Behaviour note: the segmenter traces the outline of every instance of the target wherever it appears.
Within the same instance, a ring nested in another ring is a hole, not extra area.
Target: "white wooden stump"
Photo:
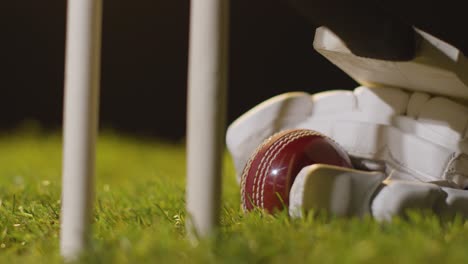
[[[228,15],[229,9],[229,0],[191,0],[191,5],[188,89],[187,138],[187,193],[186,197],[187,209],[187,228],[190,235],[206,236],[212,234],[218,224],[221,194],[221,180],[223,153],[226,103],[227,63]]]
[[[90,233],[90,226],[93,208],[94,188],[94,172],[96,136],[98,128],[98,112],[100,69],[100,57],[102,4],[102,0],[68,0],[65,79],[64,122],[64,137],[62,179],[62,196],[60,250],[62,255],[66,260],[76,258],[86,246]]]

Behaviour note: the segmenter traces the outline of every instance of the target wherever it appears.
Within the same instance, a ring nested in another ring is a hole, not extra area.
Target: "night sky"
[[[177,140],[183,138],[185,132],[186,88],[189,0],[156,1],[152,0],[110,0],[104,2],[102,61],[101,127],[137,135],[154,136]],[[272,96],[289,91],[301,91],[314,92],[333,89],[353,89],[356,85],[352,80],[314,51],[312,47],[314,27],[308,20],[300,15],[284,0],[231,0],[229,102],[228,121],[232,120],[255,105]],[[37,1],[33,0],[5,1],[0,6],[0,84],[2,91],[0,98],[0,130],[15,128],[26,120],[37,120],[44,128],[57,129],[61,127],[65,30],[66,0]]]

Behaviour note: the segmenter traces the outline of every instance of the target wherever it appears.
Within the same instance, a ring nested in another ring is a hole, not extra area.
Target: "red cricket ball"
[[[303,167],[314,164],[326,164],[345,167],[352,168],[351,162],[346,152],[336,143],[331,139],[317,131],[302,129],[280,131],[264,141],[255,151],[247,163],[242,173],[241,186],[241,193],[242,205],[245,211],[249,211],[256,207],[262,208],[271,213],[277,209],[282,210],[284,205],[288,206],[289,200],[289,192],[295,178]]]

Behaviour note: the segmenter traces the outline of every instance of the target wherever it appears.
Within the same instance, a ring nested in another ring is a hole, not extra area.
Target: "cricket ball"
[[[241,198],[244,211],[250,211],[257,207],[272,213],[276,210],[282,210],[289,202],[289,192],[295,178],[302,168],[309,165],[318,164],[326,164],[345,167],[352,168],[351,161],[347,154],[338,144],[328,137],[316,131],[303,129],[280,131],[264,141],[254,152],[247,163],[243,171],[241,181]]]

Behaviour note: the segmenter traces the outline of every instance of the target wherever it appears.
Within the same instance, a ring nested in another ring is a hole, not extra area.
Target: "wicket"
[[[187,227],[190,234],[204,236],[211,234],[218,223],[221,188],[221,172],[223,151],[224,125],[226,102],[228,13],[229,9],[228,0],[192,0],[191,7],[187,127]],[[91,234],[91,227],[94,193],[94,172],[96,136],[98,131],[98,118],[100,67],[100,55],[102,15],[102,0],[68,0],[65,81],[64,118],[64,138],[63,157],[61,227],[60,246],[62,256],[67,260],[76,258],[86,247]]]

